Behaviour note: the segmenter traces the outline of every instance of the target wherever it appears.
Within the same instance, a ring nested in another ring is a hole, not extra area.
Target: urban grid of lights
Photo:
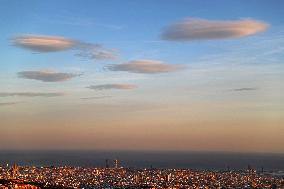
[[[74,167],[43,167],[21,166],[4,166],[0,167],[0,179],[5,180],[11,180],[10,184],[14,184],[17,182],[41,183],[46,187],[79,188],[89,189],[94,188],[158,188],[163,189],[194,188],[204,189],[215,188],[280,188],[284,188],[284,179],[283,174],[278,175],[268,172],[257,172],[253,169],[242,171],[206,171],[186,169],[134,169],[119,167],[116,166],[112,168],[96,168]],[[25,185],[17,185],[17,188],[38,188],[37,186]],[[0,184],[0,189],[4,188],[8,188],[7,184]]]

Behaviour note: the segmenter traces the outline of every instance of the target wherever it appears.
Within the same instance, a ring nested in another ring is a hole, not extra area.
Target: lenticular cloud
[[[75,56],[77,56],[82,57],[87,59],[98,60],[115,59],[117,56],[116,51],[111,49],[107,49],[102,46],[103,45],[97,44],[89,43],[71,39],[66,38],[57,36],[30,35],[22,35],[16,37],[12,39],[13,44],[18,47],[33,51],[33,52],[44,53],[55,52],[69,50],[74,50],[75,52]]]
[[[71,48],[74,47],[75,43],[75,41],[61,37],[53,36],[51,36],[23,35],[24,36],[19,36],[14,38],[13,41],[14,45],[34,51],[41,52],[53,52],[66,50]]]
[[[45,82],[59,82],[66,81],[72,79],[72,78],[80,75],[81,74],[65,73],[54,72],[46,71],[21,71],[23,72],[18,72],[18,77],[28,79],[39,80]]]
[[[123,71],[135,73],[154,74],[160,73],[171,72],[173,72],[182,69],[183,67],[182,65],[174,64],[167,64],[157,60],[134,60],[129,62],[121,64],[114,64],[108,65],[108,67],[107,68],[112,71]]]
[[[225,39],[238,38],[256,34],[256,33],[261,32],[267,29],[269,25],[265,22],[251,19],[246,19],[234,21],[214,21],[202,19],[194,19],[190,18],[172,25],[167,28],[164,31],[161,36],[163,40],[180,41],[202,40]]]

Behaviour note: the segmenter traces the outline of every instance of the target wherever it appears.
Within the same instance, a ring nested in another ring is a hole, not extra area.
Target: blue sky
[[[284,88],[283,84],[284,74],[284,28],[283,1],[246,0],[240,1],[177,1],[171,0],[97,1],[10,1],[2,0],[0,8],[0,52],[0,118],[5,121],[0,126],[7,137],[0,139],[0,148],[90,149],[171,150],[200,150],[284,152],[284,148],[279,144],[283,143],[283,133]],[[271,138],[271,144],[264,143],[262,139],[268,132]],[[16,134],[25,136],[11,143],[11,136]],[[138,148],[129,145],[128,141],[134,142]],[[39,135],[34,140],[31,131]],[[50,137],[57,138],[54,142],[48,141]]]
[[[219,1],[215,2],[209,1],[180,1],[177,3],[173,1],[145,1],[142,3],[139,1],[85,1],[83,4],[76,1],[52,1],[46,2],[30,1],[26,2],[14,1],[3,1],[1,8],[1,43],[3,44],[1,50],[6,55],[10,57],[8,54],[23,53],[11,46],[9,39],[15,35],[20,34],[42,34],[68,37],[84,41],[103,44],[111,48],[118,48],[122,55],[121,60],[126,61],[137,57],[141,58],[144,54],[150,58],[161,58],[172,63],[187,62],[189,58],[194,60],[206,53],[214,53],[220,49],[208,47],[208,43],[178,43],[174,44],[171,42],[153,42],[160,40],[160,34],[164,27],[188,17],[218,20],[233,20],[245,18],[251,18],[267,22],[274,26],[269,29],[269,33],[277,32],[279,28],[283,27],[284,18],[281,14],[283,2],[279,1]],[[62,57],[64,61],[60,65],[73,60]],[[29,56],[26,52],[17,56]],[[222,41],[222,46],[226,46],[227,41]],[[173,53],[177,56],[170,56],[169,53]],[[239,43],[239,41],[229,41],[233,43]],[[188,54],[182,53],[181,50],[188,52]],[[34,59],[38,60],[39,56]]]

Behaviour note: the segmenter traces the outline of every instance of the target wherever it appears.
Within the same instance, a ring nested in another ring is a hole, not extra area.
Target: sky
[[[84,1],[66,0],[37,1],[1,0],[0,6],[0,149],[33,149],[48,150],[52,149],[77,150],[116,150],[193,151],[265,152],[284,153],[284,18],[284,1],[278,0],[237,0],[198,1],[184,0],[147,0],[143,1],[133,0]]]

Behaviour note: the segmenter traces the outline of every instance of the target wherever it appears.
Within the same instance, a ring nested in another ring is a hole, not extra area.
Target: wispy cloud
[[[255,34],[263,31],[267,29],[269,25],[265,22],[251,19],[236,20],[226,21],[215,21],[200,19],[189,18],[182,21],[178,23],[172,25],[165,29],[161,36],[163,40],[180,41],[202,40],[223,39],[238,38],[247,36]]]
[[[243,87],[245,88],[240,88],[232,89],[232,91],[250,91],[257,90],[257,88],[249,87]]]
[[[2,102],[4,103],[0,103],[0,106],[6,106],[18,104],[21,102]]]
[[[79,99],[85,100],[96,99],[101,99],[110,98],[113,96],[97,96],[93,97],[83,97]]]
[[[94,90],[105,90],[116,89],[125,90],[134,89],[138,87],[136,85],[128,84],[104,84],[102,85],[92,85],[86,88],[88,88]]]
[[[185,67],[184,66],[177,64],[168,64],[161,62],[163,61],[151,60],[135,60],[127,63],[119,64],[112,64],[107,66],[107,70],[108,69],[112,71],[124,71],[136,73],[140,73],[153,74],[169,72],[173,72],[181,69]]]
[[[67,50],[74,50],[76,51],[75,55],[78,56],[90,59],[100,60],[105,59],[113,59],[117,57],[117,53],[115,50],[109,49],[104,48],[102,45],[98,44],[88,43],[76,40],[66,38],[58,36],[31,35],[23,35],[12,38],[12,41],[15,46],[30,50],[36,52],[42,53],[55,52]]]
[[[81,74],[66,73],[62,73],[47,71],[21,71],[23,72],[18,72],[18,77],[28,79],[39,80],[45,82],[60,82],[69,80],[73,78],[74,77],[80,76]]]
[[[62,96],[65,94],[63,93],[50,93],[34,92],[1,92],[0,95],[0,97],[5,97],[16,96],[31,97],[53,97]]]
[[[75,56],[82,57],[82,58],[100,60],[104,60],[109,59],[107,60],[112,60],[117,58],[117,51],[113,49],[106,49],[101,46],[102,45],[97,44],[81,42],[77,42],[76,47],[79,51],[76,53],[75,52]]]

